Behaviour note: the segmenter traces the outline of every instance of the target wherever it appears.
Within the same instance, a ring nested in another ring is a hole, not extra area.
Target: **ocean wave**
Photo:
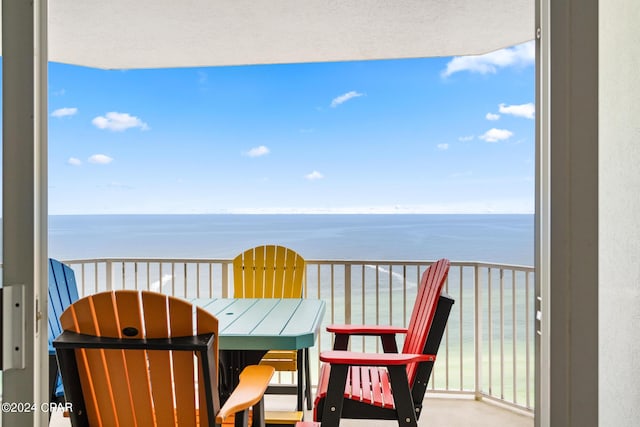
[[[365,267],[371,270],[376,270],[384,275],[387,275],[391,274],[392,280],[392,288],[402,288],[406,279],[406,289],[412,289],[417,287],[417,282],[409,279],[408,274],[405,280],[405,276],[401,273],[396,272],[391,269],[378,265],[365,264]]]
[[[160,280],[157,280],[151,283],[150,288],[151,291],[157,292],[161,292],[162,287],[167,284],[171,283],[173,279],[173,275],[171,274],[164,274]]]

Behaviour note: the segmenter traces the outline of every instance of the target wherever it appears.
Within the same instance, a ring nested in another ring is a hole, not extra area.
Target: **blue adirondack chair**
[[[52,402],[64,400],[64,392],[62,382],[58,370],[55,350],[53,346],[53,340],[62,333],[62,328],[60,322],[60,316],[65,309],[71,304],[79,299],[74,271],[68,266],[54,259],[49,258],[48,303],[48,334],[49,356],[49,373],[50,399]]]

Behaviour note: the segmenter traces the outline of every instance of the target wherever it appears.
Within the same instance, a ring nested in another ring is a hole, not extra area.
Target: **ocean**
[[[271,215],[207,214],[201,215],[74,215],[49,217],[49,256],[60,260],[111,257],[180,258],[232,258],[245,249],[261,244],[279,244],[292,248],[308,259],[352,260],[432,260],[444,257],[457,261],[479,261],[534,266],[534,215],[444,214],[276,214]]]

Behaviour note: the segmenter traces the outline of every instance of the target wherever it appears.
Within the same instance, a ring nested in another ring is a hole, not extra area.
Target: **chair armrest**
[[[320,360],[332,364],[348,365],[371,366],[381,366],[404,365],[415,362],[420,362],[435,361],[436,355],[426,354],[385,353],[368,353],[344,351],[325,351],[320,354]]]
[[[120,338],[102,337],[68,331],[63,331],[53,342],[53,347],[57,350],[74,349],[78,348],[93,349],[144,350],[165,350],[188,351],[206,351],[213,345],[214,333],[201,334],[193,336],[176,337],[168,338],[146,338],[142,339],[128,338]]]
[[[329,332],[340,334],[353,335],[377,335],[403,333],[407,333],[407,328],[381,325],[330,325],[325,329]]]
[[[398,353],[395,337],[397,333],[407,333],[407,328],[391,326],[377,325],[329,325],[326,330],[335,334],[334,346],[333,350],[347,350],[350,337],[354,335],[375,336],[379,336],[382,342],[383,350],[386,353]]]
[[[256,404],[262,399],[274,372],[274,367],[263,365],[249,365],[240,374],[238,384],[216,416],[216,422],[221,423],[230,415],[247,409]]]

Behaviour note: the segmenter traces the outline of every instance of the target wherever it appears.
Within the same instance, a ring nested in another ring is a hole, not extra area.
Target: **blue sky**
[[[479,57],[436,58],[330,63],[149,70],[99,70],[53,63],[49,67],[49,212],[53,214],[281,212],[380,212],[469,213],[500,212],[530,213],[534,212],[534,52],[532,42]]]

